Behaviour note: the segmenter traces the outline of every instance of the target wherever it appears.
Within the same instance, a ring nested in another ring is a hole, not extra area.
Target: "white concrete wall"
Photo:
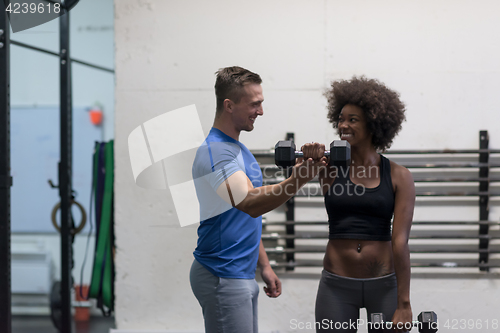
[[[496,43],[500,30],[500,5],[497,1],[447,0],[403,1],[390,0],[370,1],[306,0],[298,1],[215,1],[117,0],[115,4],[116,82],[116,174],[115,191],[117,259],[116,296],[116,318],[118,331],[202,332],[203,328],[201,310],[190,289],[188,276],[196,241],[196,226],[180,228],[170,194],[166,191],[141,189],[134,184],[127,144],[127,137],[133,129],[155,116],[195,103],[206,134],[210,129],[215,111],[214,72],[220,67],[239,65],[259,73],[264,81],[264,116],[258,119],[253,133],[242,133],[240,140],[251,149],[270,148],[289,131],[296,132],[296,142],[318,141],[328,143],[335,137],[326,119],[325,100],[322,94],[331,80],[363,74],[380,80],[400,92],[407,105],[407,121],[393,145],[394,149],[443,148],[478,148],[478,130],[489,129],[491,147],[500,148],[498,110],[500,85],[499,74],[500,44]],[[497,309],[500,305],[498,273],[482,274],[465,272],[461,274],[431,273],[438,270],[414,270],[411,293],[414,315],[431,308],[438,313],[442,326],[449,320],[473,319],[485,325],[499,318]],[[260,296],[260,331],[308,332],[291,328],[290,321],[309,322],[314,320],[314,303],[319,277],[317,269],[310,274],[282,274],[283,295],[276,300]],[[416,208],[416,219],[429,219],[436,213],[438,219],[477,219],[477,207],[455,205],[439,209],[422,205]],[[315,211],[297,211],[297,219],[312,213],[316,219],[324,219],[324,211],[319,204]],[[493,201],[490,218],[498,220],[498,208]],[[478,332],[478,326],[466,327],[463,332]]]

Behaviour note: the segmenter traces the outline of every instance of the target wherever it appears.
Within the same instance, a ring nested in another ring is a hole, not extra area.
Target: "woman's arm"
[[[410,255],[408,242],[413,216],[415,201],[415,188],[413,178],[409,170],[392,162],[391,163],[391,173],[395,188],[395,201],[394,216],[392,234],[392,248],[394,261],[394,265],[397,281],[397,308],[392,319],[394,325],[412,322],[412,312],[410,302],[410,280],[411,276],[410,263]],[[407,331],[403,329],[396,331],[401,332]]]

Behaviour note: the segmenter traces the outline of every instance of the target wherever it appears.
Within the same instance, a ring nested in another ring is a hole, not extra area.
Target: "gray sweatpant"
[[[259,292],[259,287],[255,279],[241,279],[223,278],[215,276],[198,262],[194,260],[190,273],[190,279],[191,287],[195,296],[202,307],[206,333],[258,333],[257,301]]]
[[[372,313],[384,313],[386,321],[390,321],[397,307],[397,283],[395,273],[381,277],[361,279],[338,276],[323,269],[317,294],[315,314],[316,314],[316,332],[339,332],[352,333],[357,332],[357,327],[356,323],[359,318],[359,308],[366,308],[368,317],[368,321]],[[368,327],[369,332],[371,332],[369,325]]]

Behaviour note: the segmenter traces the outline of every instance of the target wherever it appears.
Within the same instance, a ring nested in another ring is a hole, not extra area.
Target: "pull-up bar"
[[[61,56],[61,55],[55,52],[47,50],[30,45],[20,42],[12,40],[10,40],[10,43],[17,46],[22,47],[36,51],[59,57]],[[77,63],[93,68],[104,71],[109,72],[114,74],[114,70],[86,62],[72,58],[69,60],[72,62]]]

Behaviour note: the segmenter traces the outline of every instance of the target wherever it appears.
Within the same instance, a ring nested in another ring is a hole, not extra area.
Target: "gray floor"
[[[49,316],[13,316],[12,321],[12,333],[58,333],[58,330],[54,326]],[[72,333],[109,333],[111,328],[115,328],[114,317],[102,317],[92,316],[88,322],[74,322],[74,328]]]

